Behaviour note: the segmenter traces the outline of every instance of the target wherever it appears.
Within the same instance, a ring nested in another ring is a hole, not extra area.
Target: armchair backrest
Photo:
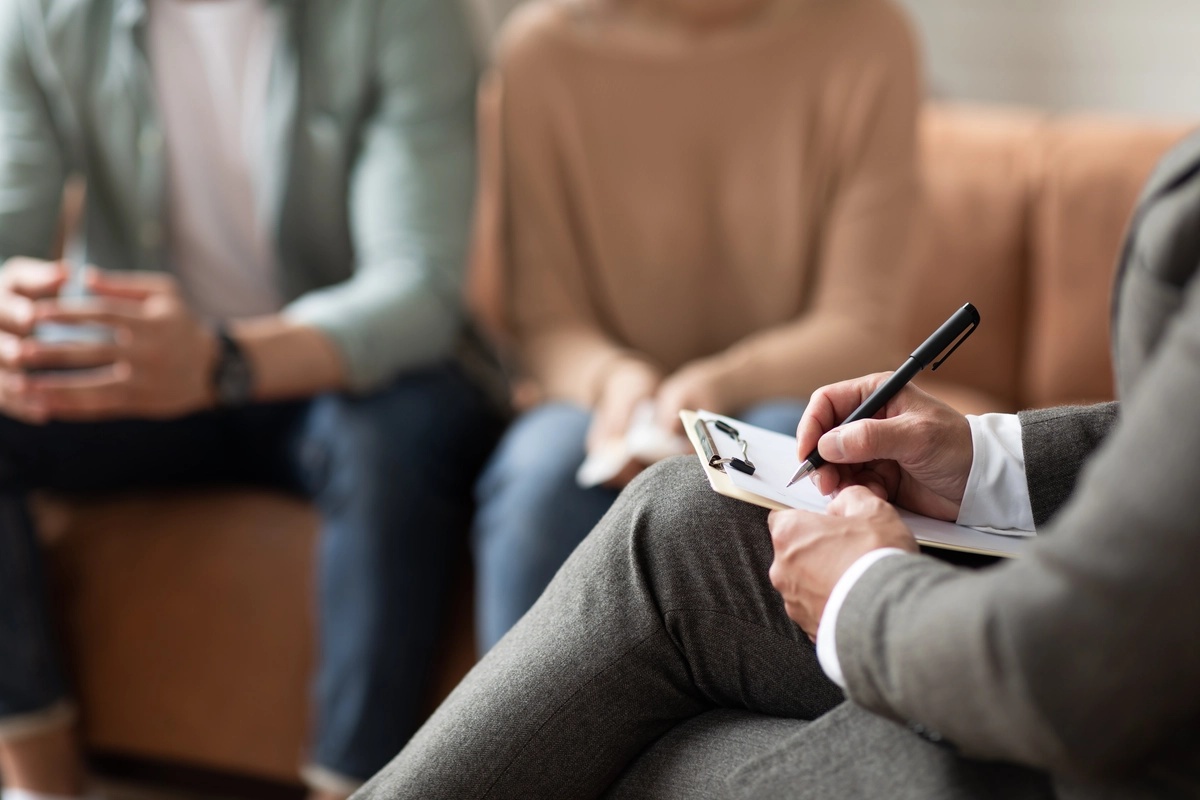
[[[965,300],[977,304],[984,320],[967,349],[920,383],[965,412],[996,411],[1111,399],[1113,392],[1109,331],[1111,285],[1121,243],[1141,186],[1162,154],[1187,133],[1187,126],[1079,116],[1051,117],[1032,110],[930,105],[921,119],[922,174],[928,212],[920,233],[904,302],[907,312],[906,332],[915,344]]]

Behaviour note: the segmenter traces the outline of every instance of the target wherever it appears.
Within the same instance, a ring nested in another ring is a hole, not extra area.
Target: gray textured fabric
[[[1200,551],[1200,281],[1200,136],[1194,136],[1177,151],[1153,180],[1131,234],[1115,316],[1121,410],[1113,429],[1094,453],[1097,427],[1109,410],[1065,410],[1037,419],[1023,434],[1035,457],[1026,465],[1031,488],[1058,477],[1038,472],[1090,456],[1068,500],[1041,531],[1037,545],[1028,556],[972,576],[917,557],[897,557],[877,564],[850,593],[838,621],[839,654],[853,700],[894,720],[916,720],[975,757],[1022,763],[1054,772],[1062,797],[1200,797],[1200,598],[1196,576]]]
[[[661,463],[637,480],[570,559],[530,613],[480,662],[397,758],[355,798],[611,798],[862,797],[913,798],[989,797],[1048,798],[1046,778],[1025,770],[966,762],[900,726],[843,704],[841,692],[821,674],[812,645],[786,615],[780,599],[765,579],[772,553],[763,510],[712,493],[694,457]]]
[[[977,800],[1046,800],[1052,796],[1046,776],[1008,765],[971,763],[899,726],[845,702],[816,721],[809,722],[730,710],[709,711],[675,727],[634,762],[604,799],[609,800],[637,800],[647,798],[746,798],[787,800],[837,798],[886,798],[890,800],[947,800],[965,796]]]
[[[1127,240],[1123,259],[1118,268],[1118,289],[1114,296],[1113,345],[1118,397],[1127,402],[1142,388],[1144,373],[1160,359],[1168,330],[1183,314],[1189,288],[1194,283],[1200,260],[1200,134],[1196,134],[1172,151],[1151,178]]]
[[[356,796],[360,798],[586,798],[599,796],[647,747],[680,723],[707,711],[726,706],[797,719],[814,719],[843,701],[842,694],[820,671],[813,646],[785,614],[780,597],[764,579],[773,555],[764,510],[713,493],[694,456],[661,463],[634,482],[560,571],[537,604],[474,669],[394,761]]]
[[[826,800],[830,798],[855,798],[887,800],[1046,800],[1054,796],[1046,775],[1009,765],[980,763],[963,759],[947,748],[935,745],[905,728],[863,710],[852,703],[844,703],[836,709],[732,771],[730,779],[731,796],[745,800]]]
[[[1087,407],[1069,406],[1020,412],[1022,439],[1028,487],[1035,524],[1040,528],[1064,504],[1073,492],[1084,463],[1116,422],[1119,404],[1112,402]]]
[[[763,510],[712,493],[694,457],[659,464],[634,483],[565,566],[528,616],[478,665],[396,759],[355,797],[360,798],[607,798],[853,797],[988,797],[979,787],[996,786],[996,797],[1048,797],[1044,778],[1022,770],[965,763],[906,729],[844,705],[841,692],[822,675],[811,644],[786,615],[779,597],[765,580],[772,553]],[[818,772],[791,778],[789,763]]]
[[[799,734],[812,723],[744,711],[720,709],[707,712],[677,725],[639,756],[604,797],[608,800],[642,800],[646,798],[688,798],[692,800],[727,798],[731,796],[727,782],[730,775],[744,765],[775,749],[779,743]]]

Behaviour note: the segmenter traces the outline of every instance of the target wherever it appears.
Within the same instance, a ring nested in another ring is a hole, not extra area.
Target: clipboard
[[[700,460],[711,487],[720,494],[771,510],[788,510],[790,506],[747,490],[734,484],[724,468],[713,464],[710,449],[711,440],[705,441],[696,423],[706,424],[705,420],[696,411],[680,410],[680,416],[684,425],[684,429]]]
[[[755,453],[778,453],[783,448],[790,448],[792,462],[784,467],[785,474],[795,467],[794,438],[716,414],[684,410],[680,414],[684,429],[700,460],[712,489],[722,495],[771,510],[786,510],[796,508],[824,512],[825,500],[807,502],[802,495],[805,490],[787,493],[792,502],[784,502],[782,493],[779,497],[765,496],[748,487],[749,481],[739,476],[737,483],[727,470],[717,449],[723,442],[720,436],[713,434],[712,424],[719,420],[733,425],[748,444],[747,454],[750,461],[756,461]],[[1033,543],[1029,537],[993,533],[940,520],[898,509],[920,546],[1006,558],[1017,557]],[[788,474],[777,480],[781,487],[786,483]],[[771,476],[763,475],[761,480],[768,480]]]

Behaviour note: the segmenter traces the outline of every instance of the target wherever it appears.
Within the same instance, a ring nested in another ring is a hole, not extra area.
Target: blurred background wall
[[[1200,115],[1200,3],[1196,0],[897,0],[911,13],[924,45],[930,90],[936,98],[1027,105],[1053,110],[1091,110],[1193,120]],[[521,0],[465,0],[475,8],[484,39]]]
[[[913,16],[924,42],[931,93],[938,97],[1033,105],[1052,110],[1094,110],[1193,119],[1200,115],[1200,4],[1195,0],[900,0]]]

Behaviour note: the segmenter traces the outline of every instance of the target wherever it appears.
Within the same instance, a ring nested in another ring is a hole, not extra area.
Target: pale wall
[[[912,14],[924,45],[931,92],[937,97],[1033,105],[1054,110],[1083,109],[1200,120],[1200,0],[899,0]],[[518,0],[464,0],[478,11],[483,30],[490,30]]]
[[[1056,110],[1088,109],[1193,119],[1200,118],[1200,2],[1196,0],[899,0],[911,11],[924,43],[931,92],[939,97],[1028,104]]]

